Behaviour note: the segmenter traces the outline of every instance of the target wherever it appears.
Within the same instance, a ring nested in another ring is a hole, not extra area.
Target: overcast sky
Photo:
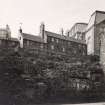
[[[100,10],[105,11],[105,0],[0,0],[0,27],[5,27],[6,24],[9,24],[12,32],[13,36],[16,35],[17,32],[19,27],[19,23],[23,23],[22,27],[23,31],[23,32],[35,34],[37,35],[39,31],[39,27],[41,22],[44,22],[46,27],[46,30],[59,33],[60,29],[63,27],[65,31],[68,29],[70,29],[74,23],[79,22],[88,22],[91,15],[95,10]]]

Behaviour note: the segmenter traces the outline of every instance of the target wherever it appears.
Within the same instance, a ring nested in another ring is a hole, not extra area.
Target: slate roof
[[[27,40],[35,41],[43,43],[44,41],[40,36],[36,36],[31,34],[23,33],[22,34],[24,39],[29,39]]]
[[[10,38],[0,37],[0,39],[13,41],[18,42],[20,41],[16,38]]]
[[[64,40],[71,41],[83,44],[87,44],[86,43],[85,41],[78,40],[74,38],[62,35],[55,33],[47,31],[45,31],[45,32],[47,36],[51,36],[57,38]]]
[[[8,38],[12,41],[20,41],[16,38]]]

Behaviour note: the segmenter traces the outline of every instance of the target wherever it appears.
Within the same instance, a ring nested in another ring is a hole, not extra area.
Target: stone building
[[[40,29],[40,36],[37,36],[24,33],[20,30],[20,34],[19,35],[23,38],[19,38],[22,39],[19,41],[23,43],[20,44],[24,44],[19,46],[23,46],[23,49],[31,49],[29,50],[35,49],[33,50],[37,49],[39,52],[39,50],[43,52],[44,53],[50,54],[53,53],[59,55],[71,56],[72,58],[73,56],[76,57],[85,56],[87,53],[86,47],[87,48],[85,41],[81,40],[81,41],[71,37],[62,35],[56,33],[50,32],[45,30],[45,25],[43,24],[41,24]],[[35,53],[35,51],[32,52]]]
[[[18,42],[17,38],[12,38],[6,39],[8,38],[1,38],[0,36],[0,47],[1,51],[3,49],[14,49],[19,47],[19,40]]]
[[[15,38],[11,37],[11,31],[8,25],[6,25],[6,28],[0,28],[0,52],[2,52],[3,50],[8,50],[12,51],[10,50],[14,51],[12,50],[17,51],[19,47],[19,42],[17,38]],[[5,52],[6,51],[4,51],[4,52]]]
[[[74,25],[73,26],[70,30],[70,31],[67,32],[67,36],[74,38],[78,40],[81,40],[86,41],[87,49],[87,54],[90,55],[95,55],[100,56],[100,33],[99,35],[100,31],[100,28],[102,23],[105,19],[105,12],[103,11],[95,11],[91,16],[89,22],[87,23],[77,23]]]
[[[48,51],[55,52],[57,54],[61,54],[70,56],[74,57],[72,56],[79,56],[77,57],[81,56],[85,56],[87,53],[86,47],[87,48],[85,41],[81,40],[78,40],[74,38],[67,36],[62,35],[52,32],[47,31],[46,32],[45,27],[43,23],[41,26],[42,29],[39,30],[43,31],[39,33],[41,33],[40,35],[43,39],[46,44],[46,47]]]
[[[6,25],[6,28],[0,28],[0,37],[5,38],[11,38],[11,31],[9,25]]]
[[[86,36],[87,50],[87,54],[90,55],[98,55],[99,57],[100,53],[100,37],[98,33],[99,33],[100,26],[99,28],[98,24],[101,23],[104,19],[105,21],[105,12],[101,11],[96,11],[92,14],[87,27],[86,30]]]
[[[25,33],[22,32],[22,29],[19,29],[19,36],[20,48],[26,53],[24,54],[29,54],[25,56],[27,56],[31,57],[32,59],[34,55],[35,57],[36,53],[37,55],[44,54],[45,49],[46,50],[44,41],[40,36],[36,36],[31,34]]]
[[[78,23],[74,24],[72,28],[71,28],[69,32],[68,30],[68,36],[71,37],[72,37],[79,40],[85,40],[85,31],[88,24],[86,23]]]
[[[98,32],[100,43],[99,41],[100,51],[99,49],[100,57],[100,62],[102,65],[105,72],[105,20],[102,21],[102,22],[98,24],[99,30],[99,32]]]

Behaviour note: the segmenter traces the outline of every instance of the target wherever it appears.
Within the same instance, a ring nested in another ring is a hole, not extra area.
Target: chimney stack
[[[64,35],[64,31],[63,28],[61,28],[60,33],[62,35]]]
[[[44,36],[45,26],[43,21],[40,26],[40,35],[44,40]]]
[[[7,23],[6,27],[7,33],[7,38],[11,38],[11,31],[9,25]]]
[[[20,43],[20,48],[23,48],[23,39],[22,30],[21,25],[22,27],[22,23],[20,23],[20,27],[18,33],[19,31],[18,35],[18,39]]]

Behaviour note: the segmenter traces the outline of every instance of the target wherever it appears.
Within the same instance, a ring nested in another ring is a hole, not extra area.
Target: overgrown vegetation
[[[83,98],[92,97],[97,97],[104,98],[104,85],[105,87],[104,80],[104,74],[98,59],[98,57],[94,56],[84,57],[71,63],[70,58],[59,56],[54,55],[50,56],[41,56],[37,55],[37,54],[32,57],[28,56],[26,57],[24,52],[8,52],[8,54],[4,54],[1,58],[2,58],[0,62],[0,95],[1,99],[3,98],[9,101],[3,101],[6,103],[13,104],[13,103],[18,104],[23,103],[25,104],[30,103],[34,103],[45,102],[51,100],[55,101],[54,100],[55,97],[59,98],[60,97],[71,99],[74,97],[85,97]],[[2,104],[3,100],[0,100]]]

